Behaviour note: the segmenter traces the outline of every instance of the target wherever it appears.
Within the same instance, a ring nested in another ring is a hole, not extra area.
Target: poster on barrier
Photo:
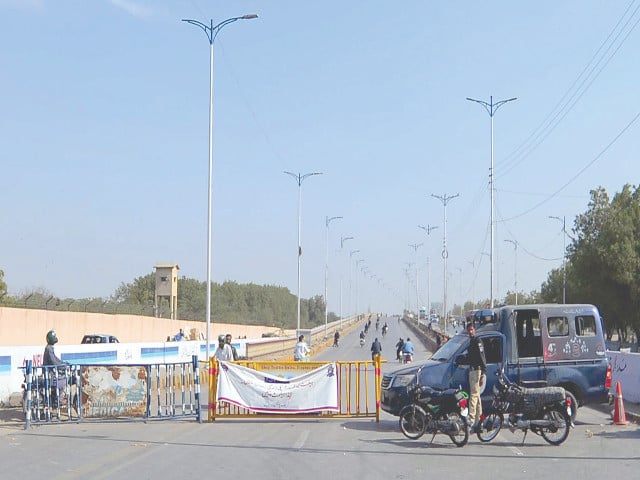
[[[124,365],[116,366],[81,366],[82,404],[83,416],[88,418],[135,417],[146,417],[147,403],[147,370],[145,366],[128,366]]]
[[[291,378],[283,378],[254,370],[232,363],[221,361],[218,377],[217,396],[218,401],[224,401],[255,412],[264,413],[303,413],[327,411],[339,411],[338,400],[338,385],[335,363],[330,363],[313,370]]]

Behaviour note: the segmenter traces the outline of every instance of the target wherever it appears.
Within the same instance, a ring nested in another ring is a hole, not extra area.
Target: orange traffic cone
[[[616,425],[627,425],[628,423],[626,417],[622,395],[621,385],[619,381],[616,384],[616,396],[615,405],[614,416],[613,420]]]

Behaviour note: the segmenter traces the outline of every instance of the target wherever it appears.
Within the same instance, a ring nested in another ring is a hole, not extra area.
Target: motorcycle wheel
[[[482,442],[489,442],[495,438],[501,430],[504,420],[503,414],[499,412],[495,412],[490,414],[486,417],[482,423],[482,431],[477,433],[477,438]]]
[[[428,421],[428,419],[423,410],[419,408],[410,407],[403,410],[400,414],[399,423],[402,433],[408,438],[414,440],[420,438],[425,432]]]
[[[547,442],[553,445],[559,445],[565,441],[569,434],[571,423],[570,417],[559,407],[552,407],[544,412],[542,419],[552,422],[553,424],[547,427],[539,427],[540,433]]]
[[[467,444],[469,437],[469,430],[468,425],[466,419],[461,416],[456,412],[452,412],[447,415],[448,420],[456,422],[459,431],[455,434],[451,434],[449,435],[453,443],[458,447],[462,447]]]

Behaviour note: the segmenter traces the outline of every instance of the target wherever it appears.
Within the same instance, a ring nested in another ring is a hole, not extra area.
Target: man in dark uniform
[[[468,350],[470,395],[469,416],[469,422],[471,426],[471,433],[473,433],[479,428],[477,424],[480,421],[482,413],[482,406],[480,393],[486,379],[486,371],[487,367],[483,343],[481,339],[475,336],[475,327],[471,321],[467,326],[467,332],[470,338],[470,344]]]

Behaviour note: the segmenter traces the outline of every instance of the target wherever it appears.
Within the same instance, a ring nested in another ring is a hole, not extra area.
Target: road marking
[[[517,456],[524,456],[524,454],[521,450],[514,446],[509,446],[511,447],[507,447]]]
[[[309,435],[309,430],[304,430],[300,435],[296,441],[294,442],[293,447],[295,449],[301,449],[304,445]]]

